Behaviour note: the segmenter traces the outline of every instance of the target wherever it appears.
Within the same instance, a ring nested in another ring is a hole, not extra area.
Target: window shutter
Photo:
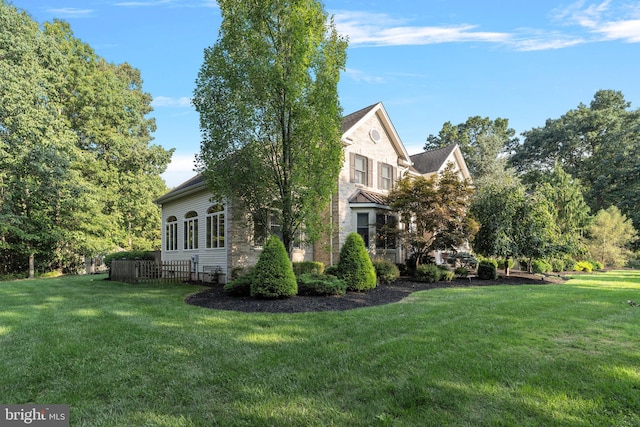
[[[349,153],[350,159],[350,182],[353,183],[355,182],[355,154],[353,153]]]
[[[393,166],[392,167],[392,178],[391,187],[392,189],[395,188],[396,184],[397,180],[398,182],[397,172],[397,168]]]
[[[377,162],[377,171],[378,183],[377,185],[379,189],[382,189],[383,187],[382,166],[382,162]]]
[[[373,187],[373,160],[371,159],[366,159],[368,160],[367,173],[367,186],[372,187]]]

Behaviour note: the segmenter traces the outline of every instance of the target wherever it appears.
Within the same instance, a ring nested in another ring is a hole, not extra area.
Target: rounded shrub
[[[423,264],[419,265],[416,269],[414,278],[418,281],[424,282],[428,282],[432,283],[440,280],[441,275],[441,271],[436,264],[429,263],[431,264]]]
[[[388,260],[383,259],[373,260],[373,265],[375,269],[376,275],[381,284],[386,284],[391,283],[400,277],[400,271],[397,265]]]
[[[588,261],[580,261],[576,263],[575,264],[573,268],[574,271],[579,271],[592,272],[594,267],[592,263]]]
[[[332,266],[327,266],[324,271],[324,274],[327,275],[332,275],[337,277],[338,275],[338,266],[336,265],[330,265]]]
[[[438,269],[440,270],[440,276],[439,280],[448,282],[453,280],[455,277],[455,273],[445,265],[438,265]]]
[[[376,287],[376,275],[375,270],[364,244],[364,241],[360,235],[356,233],[350,233],[347,237],[341,249],[338,267],[338,277],[347,283],[347,289],[351,291],[362,291],[372,289]]]
[[[533,273],[539,274],[543,274],[549,272],[547,271],[551,271],[552,267],[547,261],[540,259],[535,259],[532,263],[532,269]]]
[[[225,294],[232,296],[242,297],[246,296],[250,296],[251,292],[251,284],[254,277],[253,273],[249,273],[242,276],[237,277],[224,285],[223,290]]]
[[[498,278],[497,264],[496,260],[486,259],[479,262],[477,272],[478,278],[484,280],[494,280]]]
[[[251,283],[251,296],[257,298],[264,298],[268,299],[283,298],[289,297],[297,294],[297,285],[296,278],[293,272],[292,266],[282,241],[276,235],[271,235],[267,241],[254,269],[254,277]]]
[[[347,286],[345,282],[335,276],[313,273],[306,273],[300,275],[298,278],[298,294],[308,296],[318,296],[341,295],[345,295]]]
[[[326,268],[322,262],[310,261],[303,261],[301,262],[295,262],[292,264],[294,273],[296,277],[298,277],[303,274],[310,274],[308,273],[317,274],[322,274]]]

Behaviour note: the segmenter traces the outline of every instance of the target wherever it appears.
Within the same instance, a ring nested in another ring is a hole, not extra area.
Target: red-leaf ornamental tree
[[[460,178],[451,162],[440,175],[429,178],[408,176],[400,180],[388,196],[388,205],[400,215],[400,219],[405,224],[402,234],[403,240],[416,256],[417,264],[430,252],[436,250],[449,250],[454,251],[472,237],[476,229],[476,224],[467,214],[473,192],[471,182]]]

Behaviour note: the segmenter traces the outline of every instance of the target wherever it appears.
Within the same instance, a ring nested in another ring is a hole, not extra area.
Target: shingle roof
[[[162,203],[162,202],[172,198],[177,195],[188,191],[193,187],[200,186],[203,182],[203,178],[201,174],[198,174],[187,181],[174,188],[167,193],[156,200],[156,203]],[[344,133],[357,123],[361,119],[375,107],[380,103],[376,103],[343,117],[342,126],[342,132]]]
[[[348,201],[353,204],[354,203],[372,203],[380,205],[386,205],[386,199],[384,195],[368,191],[362,189],[358,189],[353,195],[349,197]]]
[[[413,168],[422,174],[434,173],[438,171],[455,148],[457,144],[453,144],[437,149],[428,151],[410,156],[411,161],[413,162]]]
[[[379,103],[376,103],[343,117],[342,126],[342,132],[343,134],[353,126]]]
[[[198,174],[193,177],[169,191],[169,192],[158,198],[155,202],[161,204],[168,200],[169,200],[180,194],[189,192],[191,190],[204,184],[204,180],[202,174]]]

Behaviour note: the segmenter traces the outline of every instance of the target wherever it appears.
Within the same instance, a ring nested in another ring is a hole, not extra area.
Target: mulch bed
[[[349,292],[345,295],[320,297],[316,296],[295,296],[285,299],[265,300],[246,297],[232,297],[225,294],[222,285],[217,285],[186,298],[185,303],[211,309],[245,312],[289,313],[331,311],[341,311],[364,307],[375,306],[397,302],[417,291],[440,288],[505,285],[543,285],[564,283],[565,279],[558,276],[543,276],[530,274],[522,272],[512,272],[508,277],[501,276],[498,280],[458,279],[448,282],[425,283],[421,282],[414,282],[404,278],[387,285],[380,285],[372,290],[364,292]]]

